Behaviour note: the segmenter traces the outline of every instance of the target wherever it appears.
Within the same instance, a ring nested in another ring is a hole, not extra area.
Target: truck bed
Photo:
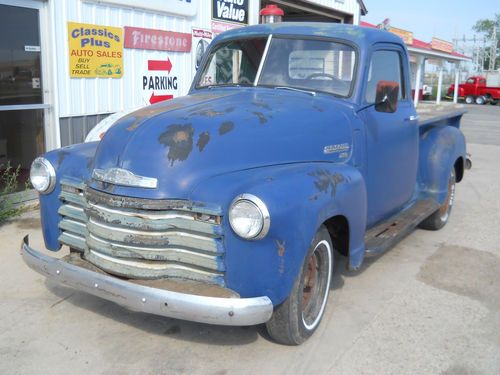
[[[438,105],[433,102],[427,102],[419,102],[417,109],[417,113],[419,116],[419,125],[424,126],[430,124],[436,124],[441,121],[446,119],[460,115],[466,112],[465,106],[462,104],[457,104],[446,102],[442,103]]]

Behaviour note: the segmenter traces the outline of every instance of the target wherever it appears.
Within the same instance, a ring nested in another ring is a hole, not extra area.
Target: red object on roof
[[[413,38],[413,43],[407,45],[414,48],[422,50],[425,50],[438,52],[446,55],[447,54],[456,57],[468,58],[468,57],[462,54],[456,52],[448,53],[432,49],[431,44],[417,39]],[[377,28],[377,26],[373,24],[364,21],[360,21],[360,26],[370,28]]]
[[[261,9],[260,14],[262,16],[284,16],[284,11],[276,5],[274,4],[270,4],[265,7],[266,8]]]

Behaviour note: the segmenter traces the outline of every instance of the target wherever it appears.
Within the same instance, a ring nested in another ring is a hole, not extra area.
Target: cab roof
[[[264,24],[251,26],[235,29],[225,32],[217,37],[215,41],[221,41],[240,37],[263,36],[271,34],[276,35],[333,38],[349,41],[361,47],[365,45],[372,45],[379,42],[394,43],[404,45],[402,39],[394,34],[383,30],[375,29],[343,24],[313,22],[282,22],[284,23]]]

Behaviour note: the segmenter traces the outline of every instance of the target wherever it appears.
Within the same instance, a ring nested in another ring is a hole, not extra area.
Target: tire
[[[475,100],[476,104],[480,105],[484,105],[486,102],[486,98],[483,96],[477,96]]]
[[[315,236],[305,258],[301,271],[294,284],[291,292],[287,299],[275,309],[271,318],[266,324],[267,330],[272,339],[279,343],[287,345],[299,345],[308,339],[315,331],[319,325],[322,318],[328,297],[333,269],[333,248],[330,236],[325,226],[321,226]]]
[[[456,178],[455,170],[453,167],[448,182],[448,193],[446,198],[444,202],[439,209],[432,214],[430,216],[420,223],[419,227],[423,229],[430,230],[438,230],[445,226],[449,219],[453,205],[455,196]]]
[[[497,105],[498,101],[493,100],[489,102],[491,103],[489,104],[493,105]]]
[[[465,97],[465,103],[468,104],[473,104],[474,102],[474,97],[469,95]]]

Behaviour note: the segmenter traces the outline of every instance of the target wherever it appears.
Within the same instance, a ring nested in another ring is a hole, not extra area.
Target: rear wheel
[[[477,103],[475,104],[481,105],[485,104],[486,100],[484,96],[478,96],[475,101]]]
[[[265,324],[271,337],[277,342],[288,345],[299,345],[310,337],[318,327],[323,315],[329,293],[333,264],[333,248],[327,228],[322,225],[317,232],[305,258],[300,274],[295,282],[289,297],[280,305],[276,307],[271,319]]]
[[[419,227],[423,229],[432,230],[438,230],[442,228],[447,222],[450,216],[453,205],[455,196],[456,178],[455,170],[453,167],[448,181],[448,193],[446,198],[444,202],[439,209],[422,222],[420,223]]]
[[[465,97],[465,102],[468,104],[472,104],[474,103],[474,99],[473,96],[469,95]]]

